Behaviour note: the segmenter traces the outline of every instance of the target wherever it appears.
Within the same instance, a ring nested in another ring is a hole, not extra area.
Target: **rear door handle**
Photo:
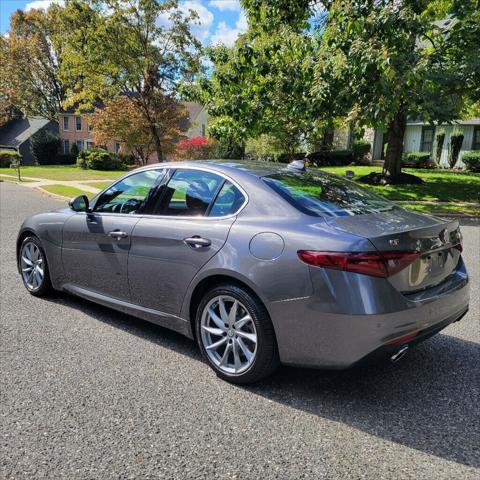
[[[120,238],[125,238],[129,235],[127,233],[119,230],[116,230],[108,232],[108,236],[109,236],[117,240],[122,239]]]
[[[207,247],[211,245],[211,241],[209,239],[203,238],[199,236],[192,236],[194,237],[189,237],[184,239],[184,242],[189,246],[193,248],[196,248]]]

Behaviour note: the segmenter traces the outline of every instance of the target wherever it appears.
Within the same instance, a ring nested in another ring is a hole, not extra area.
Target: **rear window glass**
[[[348,180],[322,172],[301,174],[285,172],[264,177],[264,182],[299,210],[307,214],[315,216],[345,216],[371,213],[393,209],[393,204]]]

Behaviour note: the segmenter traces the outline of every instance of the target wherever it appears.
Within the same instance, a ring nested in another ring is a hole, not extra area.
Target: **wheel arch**
[[[228,271],[223,271],[219,272],[211,273],[198,279],[192,288],[184,305],[184,310],[189,322],[193,338],[195,338],[195,325],[196,311],[203,296],[206,292],[217,286],[224,284],[232,284],[243,288],[248,291],[259,300],[270,314],[266,300],[263,295],[258,292],[251,284],[249,280],[237,274],[233,274]]]

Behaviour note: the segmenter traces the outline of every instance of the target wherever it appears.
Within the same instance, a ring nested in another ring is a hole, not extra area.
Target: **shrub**
[[[465,152],[461,158],[462,162],[466,165],[467,169],[473,172],[480,172],[480,151],[472,151],[470,152]]]
[[[432,168],[436,168],[435,162],[433,161],[429,152],[409,152],[406,156],[402,162],[404,167],[421,168],[431,169]]]
[[[42,129],[35,133],[30,139],[30,150],[37,163],[41,165],[57,164],[56,159],[60,148],[61,142],[59,137],[48,129]]]
[[[77,143],[73,143],[70,149],[70,153],[75,159],[77,158],[79,154],[79,150],[77,145],[75,144]]]
[[[121,157],[101,148],[89,148],[91,149],[84,150],[79,153],[77,159],[77,165],[83,169],[106,170],[125,170],[127,166]]]
[[[435,160],[437,164],[440,164],[441,156],[445,138],[445,131],[442,130],[437,133],[436,138],[435,156]]]
[[[458,160],[459,155],[463,141],[464,137],[463,133],[457,131],[453,131],[450,137],[450,142],[448,156],[448,161],[450,168],[454,168]]]
[[[344,166],[352,163],[354,159],[352,150],[324,150],[315,152],[308,154],[307,158],[316,165],[321,166]]]
[[[210,153],[212,159],[242,159],[245,155],[245,146],[239,143],[232,139],[221,139],[213,143],[213,147]]]
[[[366,140],[362,139],[353,143],[352,148],[353,157],[356,164],[363,165],[367,165],[370,163],[369,159],[369,155],[371,148],[371,144]]]
[[[76,163],[76,156],[75,156],[71,154],[65,154],[61,153],[63,154],[57,154],[56,158],[55,159],[55,163],[61,165],[72,165]]]
[[[245,154],[247,158],[257,161],[270,161],[274,162],[279,161],[279,158],[282,152],[282,148],[279,142],[274,136],[263,134],[255,138],[248,139],[245,145]]]
[[[180,159],[197,160],[207,159],[210,158],[212,150],[214,146],[214,142],[206,137],[195,137],[190,139],[182,140],[177,144],[176,149],[176,154]]]
[[[21,155],[15,150],[0,150],[0,168],[7,168],[14,162],[20,161],[21,159]]]

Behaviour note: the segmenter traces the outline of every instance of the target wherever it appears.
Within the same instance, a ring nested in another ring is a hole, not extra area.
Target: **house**
[[[76,145],[79,151],[89,148],[94,146],[93,131],[89,119],[92,113],[81,114],[77,114],[72,111],[64,111],[59,113],[59,132],[62,142],[62,153],[70,153],[72,145]],[[195,102],[181,102],[187,113],[187,117],[181,126],[187,137],[190,138],[201,136],[206,136],[208,120],[208,114],[202,105]],[[119,141],[114,141],[104,146],[107,150],[116,153],[122,152],[122,143]],[[157,162],[156,155],[153,153],[149,163]]]
[[[9,149],[18,151],[22,157],[22,164],[27,165],[31,165],[35,164],[35,159],[30,150],[30,139],[33,135],[42,130],[47,129],[58,135],[58,126],[56,122],[42,117],[29,117],[27,118],[19,118],[11,120],[0,128],[0,149]]]
[[[455,122],[453,125],[444,124],[438,125],[431,125],[415,119],[408,120],[404,138],[404,153],[420,151],[434,153],[436,141],[436,136],[439,131],[445,131],[445,138],[440,159],[440,165],[448,166],[448,153],[450,142],[450,137],[453,131],[462,131],[464,138],[459,158],[458,166],[463,166],[461,159],[464,152],[476,150],[480,150],[480,118],[473,118],[468,120]],[[376,130],[370,132],[368,139],[372,144],[372,156],[373,160],[383,160],[384,156],[383,154],[386,141],[386,135],[384,131],[380,130]]]

